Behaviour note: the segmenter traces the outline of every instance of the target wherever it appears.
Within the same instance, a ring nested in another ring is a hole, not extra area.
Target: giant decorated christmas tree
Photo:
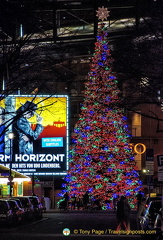
[[[116,77],[112,70],[111,63],[111,56],[107,41],[107,29],[103,21],[108,15],[108,12],[106,8],[102,7],[97,11],[97,15],[103,22],[99,22],[98,27],[97,40],[95,44],[95,51],[92,60],[88,76],[88,80],[85,85],[84,100],[83,104],[81,108],[81,113],[78,121],[75,127],[75,134],[70,151],[69,161],[69,170],[65,180],[66,180],[65,189],[63,193],[67,191],[70,196],[75,195],[81,198],[87,191],[92,199],[100,198],[101,201],[104,208],[109,208],[114,197],[124,195],[128,197],[131,207],[134,207],[136,200],[135,196],[140,189],[141,191],[141,181],[140,181],[131,147],[129,143],[130,135],[128,129],[127,120],[124,114],[124,109],[120,108],[120,100],[119,95],[120,91],[118,90]]]

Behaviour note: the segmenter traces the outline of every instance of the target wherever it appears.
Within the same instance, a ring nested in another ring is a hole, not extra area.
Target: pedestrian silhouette
[[[136,197],[137,199],[137,210],[138,210],[142,200],[143,196],[141,192],[142,191],[139,191]]]
[[[140,205],[139,206],[136,218],[137,223],[137,227],[139,231],[140,230],[142,229],[141,220],[142,220],[144,215],[145,215],[146,207],[146,200],[147,199],[143,198]]]
[[[116,231],[120,231],[122,229],[127,230],[125,231],[130,230],[130,223],[129,219],[130,213],[130,207],[125,196],[121,196],[120,200],[118,201],[117,206],[116,216],[118,221],[118,225],[116,229]]]
[[[83,205],[85,209],[87,209],[89,201],[89,197],[88,190],[83,196]]]

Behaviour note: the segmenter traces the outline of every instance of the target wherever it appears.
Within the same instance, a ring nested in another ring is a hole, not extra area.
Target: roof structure
[[[10,169],[6,167],[1,164],[0,165],[0,178],[8,177],[9,175]],[[22,178],[29,179],[29,177],[23,174],[11,169],[11,175],[15,178]]]

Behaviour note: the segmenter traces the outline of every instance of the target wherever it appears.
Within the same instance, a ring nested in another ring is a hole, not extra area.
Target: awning
[[[13,176],[13,183],[14,181],[16,182],[31,181],[31,179],[27,176],[12,169],[11,170],[11,176]],[[9,168],[4,166],[1,163],[0,166],[0,182],[8,182],[9,174],[10,174],[10,170]]]

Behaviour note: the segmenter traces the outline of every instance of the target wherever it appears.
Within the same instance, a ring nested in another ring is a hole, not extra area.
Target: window
[[[138,113],[134,113],[132,116],[132,136],[134,137],[138,137],[139,136],[140,138],[141,134],[141,115]]]

